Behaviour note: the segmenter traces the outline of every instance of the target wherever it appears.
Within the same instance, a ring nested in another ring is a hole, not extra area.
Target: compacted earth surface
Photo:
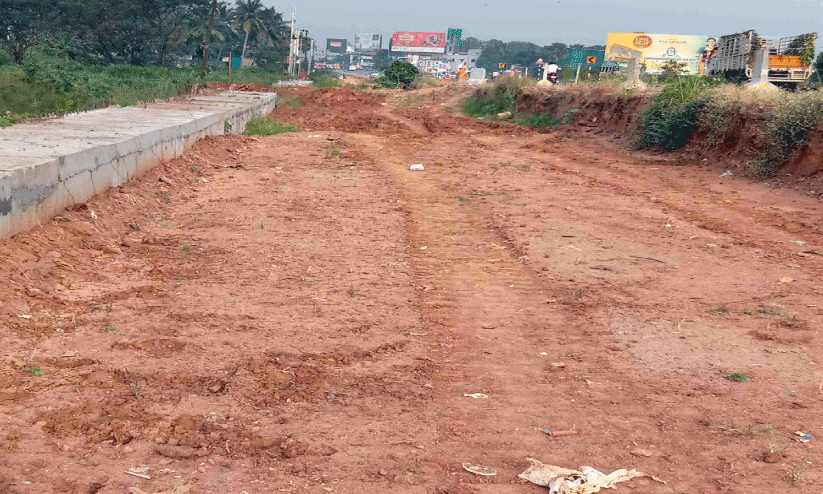
[[[0,492],[21,493],[536,493],[545,490],[516,477],[534,460],[574,469],[587,465],[605,472],[632,467],[666,482],[642,478],[617,485],[619,493],[818,493],[823,482],[823,337],[823,221],[819,196],[727,175],[716,165],[628,151],[607,135],[579,127],[542,131],[471,120],[455,111],[461,91],[437,88],[406,93],[339,89],[286,89],[270,119],[302,128],[300,132],[266,137],[222,136],[203,140],[182,157],[68,211],[38,228],[0,243]],[[485,467],[497,475],[476,475],[463,464]],[[576,432],[553,437],[542,430]]]

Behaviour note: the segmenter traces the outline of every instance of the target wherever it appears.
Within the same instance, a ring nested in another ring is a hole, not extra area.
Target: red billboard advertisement
[[[395,32],[392,37],[391,51],[396,52],[429,53],[445,53],[447,42],[446,33],[426,32]]]
[[[346,53],[347,43],[347,39],[327,39],[327,52],[332,53]]]

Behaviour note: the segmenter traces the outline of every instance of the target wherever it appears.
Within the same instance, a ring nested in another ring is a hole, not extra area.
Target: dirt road
[[[2,361],[0,365],[0,492],[135,493],[403,492],[420,493],[544,492],[516,477],[532,458],[564,467],[637,468],[667,482],[638,479],[617,486],[622,493],[820,492],[822,473],[823,342],[819,333],[823,312],[823,222],[819,198],[732,177],[700,162],[678,167],[665,158],[629,152],[588,128],[544,132],[472,121],[452,111],[462,93],[443,90],[378,94],[349,89],[288,89],[271,118],[304,128],[300,133],[261,138],[233,136],[206,139],[186,155],[25,235],[0,242]],[[477,476],[462,469],[463,462],[489,467],[497,476]],[[576,435],[549,438],[541,429],[579,431]],[[796,432],[812,434],[807,443]]]

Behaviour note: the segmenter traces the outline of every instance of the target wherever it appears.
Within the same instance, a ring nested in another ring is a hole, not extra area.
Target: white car
[[[375,79],[380,77],[380,74],[378,73],[372,73],[369,75],[369,79]]]

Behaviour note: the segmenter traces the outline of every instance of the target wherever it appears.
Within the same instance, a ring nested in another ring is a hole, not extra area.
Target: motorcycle
[[[558,74],[555,72],[553,72],[548,75],[548,80],[552,85],[556,85],[558,82]]]

